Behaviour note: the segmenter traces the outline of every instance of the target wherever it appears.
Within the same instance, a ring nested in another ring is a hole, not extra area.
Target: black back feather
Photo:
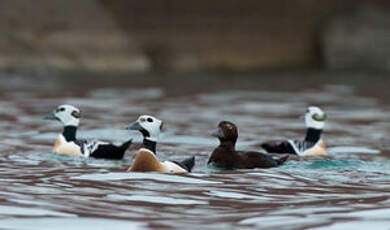
[[[97,158],[109,159],[118,160],[122,159],[127,149],[131,144],[132,143],[132,139],[130,139],[130,140],[124,143],[120,146],[116,146],[112,144],[103,144],[99,145],[97,149],[89,155],[92,157]]]

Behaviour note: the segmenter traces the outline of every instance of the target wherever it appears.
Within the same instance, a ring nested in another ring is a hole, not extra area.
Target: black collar
[[[151,151],[156,155],[156,144],[158,144],[154,141],[149,140],[145,138],[143,140],[143,147]]]
[[[311,142],[315,143],[320,140],[322,131],[322,129],[320,129],[308,128],[307,131],[305,139],[305,141]]]
[[[67,142],[74,141],[76,140],[76,136],[77,128],[76,126],[65,126],[63,131],[63,135],[65,138]]]

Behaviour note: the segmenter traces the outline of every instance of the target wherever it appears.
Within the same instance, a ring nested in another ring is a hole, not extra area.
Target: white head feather
[[[307,128],[322,129],[324,128],[326,119],[326,115],[319,107],[311,106],[310,107],[309,106],[305,115],[305,123]]]
[[[64,104],[66,105],[61,105],[54,111],[52,115],[62,123],[63,123],[64,126],[78,126],[80,121],[80,110],[77,108],[71,105],[68,105]]]
[[[155,141],[155,143],[158,139],[163,125],[163,122],[160,120],[152,116],[148,115],[141,115],[137,120],[137,121],[142,128],[146,130],[149,134],[149,136],[145,138],[151,141]]]

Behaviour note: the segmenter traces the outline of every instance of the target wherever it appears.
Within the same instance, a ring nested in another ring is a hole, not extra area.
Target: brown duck
[[[263,168],[267,168],[276,167],[281,165],[287,160],[288,156],[276,159],[269,155],[264,153],[252,151],[236,151],[235,146],[238,136],[238,130],[235,124],[231,122],[227,121],[223,121],[219,123],[217,131],[212,135],[217,137],[220,141],[220,145],[213,151],[208,161],[208,165],[219,168],[224,169],[244,169]]]

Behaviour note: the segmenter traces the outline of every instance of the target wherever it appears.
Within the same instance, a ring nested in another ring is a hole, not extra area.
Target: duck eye
[[[61,112],[65,111],[65,108],[60,108],[56,109],[56,112]]]
[[[153,122],[153,119],[151,118],[147,118],[148,123],[149,122]]]

